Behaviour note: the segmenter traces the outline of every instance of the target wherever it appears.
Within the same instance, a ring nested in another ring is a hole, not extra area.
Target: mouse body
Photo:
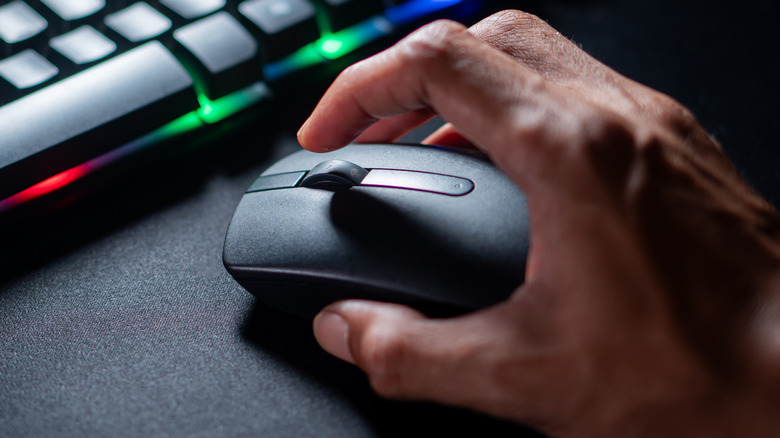
[[[302,317],[312,317],[326,305],[339,299],[360,298],[408,304],[431,316],[450,316],[474,310],[505,300],[523,281],[529,242],[529,223],[525,198],[515,184],[476,151],[416,145],[352,145],[323,155],[301,150],[270,166],[249,188],[238,205],[228,229],[223,252],[223,263],[231,275],[260,301],[279,310]]]

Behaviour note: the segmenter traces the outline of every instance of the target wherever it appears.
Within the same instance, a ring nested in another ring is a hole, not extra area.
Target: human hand
[[[593,59],[536,17],[512,10],[494,15],[469,29],[441,20],[416,32],[387,51],[347,69],[335,81],[299,133],[300,144],[313,151],[332,150],[353,141],[390,142],[436,114],[449,122],[425,142],[478,147],[519,185],[527,195],[532,231],[526,281],[505,303],[455,319],[431,319],[401,305],[349,300],[328,306],[314,320],[315,335],[325,350],[364,369],[377,393],[391,398],[425,400],[465,407],[525,423],[554,436],[674,436],[780,436],[780,251],[778,218],[771,206],[751,191],[689,111],[670,98],[622,76]]]

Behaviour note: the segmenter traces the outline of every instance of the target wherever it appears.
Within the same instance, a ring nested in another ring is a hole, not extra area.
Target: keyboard
[[[0,0],[0,215],[48,195],[104,167],[145,150],[191,133],[210,129],[233,116],[261,104],[274,106],[274,97],[284,91],[285,78],[298,74],[315,74],[329,64],[378,40],[400,38],[410,27],[454,10],[461,15],[475,11],[477,0],[151,0],[144,1],[68,0]]]

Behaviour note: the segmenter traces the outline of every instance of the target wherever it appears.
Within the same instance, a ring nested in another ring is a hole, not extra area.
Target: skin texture
[[[774,209],[745,184],[714,142],[689,111],[671,98],[623,77],[586,54],[537,17],[517,11],[503,11],[469,28],[442,20],[418,30],[392,48],[345,70],[335,81],[298,134],[304,148],[320,152],[335,149],[352,141],[391,142],[436,114],[449,122],[428,139],[428,143],[480,148],[528,195],[532,233],[526,281],[506,303],[454,319],[430,319],[401,305],[349,300],[328,306],[314,319],[314,334],[325,350],[364,369],[376,393],[390,398],[424,400],[465,407],[530,425],[552,436],[780,436],[780,223]]]

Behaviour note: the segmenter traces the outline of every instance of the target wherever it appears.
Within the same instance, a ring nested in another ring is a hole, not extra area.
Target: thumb
[[[327,307],[315,317],[313,324],[315,337],[322,348],[331,354],[345,361],[355,364],[364,364],[371,358],[364,358],[368,353],[377,350],[376,343],[386,344],[392,342],[392,338],[399,335],[403,327],[409,328],[407,324],[420,322],[425,316],[414,310],[404,306],[371,301],[355,300],[337,302]]]
[[[465,407],[487,407],[499,401],[493,397],[499,395],[500,388],[489,389],[496,384],[485,377],[484,368],[492,354],[485,354],[497,347],[496,343],[508,340],[507,325],[500,324],[493,313],[500,312],[501,306],[461,317],[449,319],[429,319],[417,311],[401,305],[355,300],[337,302],[327,307],[314,319],[313,326],[316,339],[325,350],[337,357],[357,365],[366,373],[373,388],[379,395],[391,398],[435,401]]]

